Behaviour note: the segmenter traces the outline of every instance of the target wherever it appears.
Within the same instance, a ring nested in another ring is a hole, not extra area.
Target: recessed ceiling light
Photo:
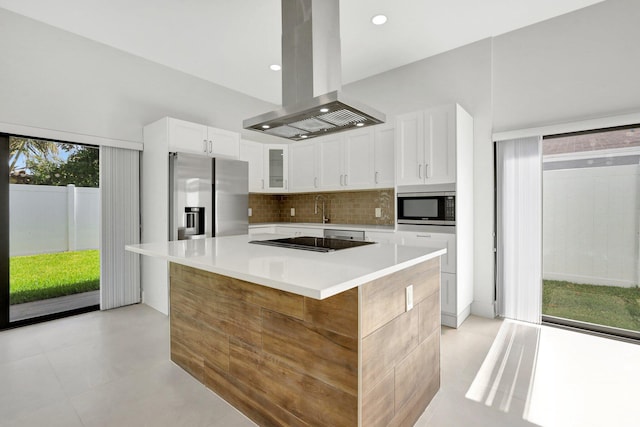
[[[376,15],[371,18],[371,22],[375,25],[382,25],[387,22],[387,16],[380,14],[381,15]]]
[[[325,113],[329,112],[329,109],[327,108],[322,108],[321,107],[320,112]]]
[[[273,71],[279,71],[281,70],[281,66],[277,64],[271,64],[269,68]]]
[[[308,135],[301,135],[301,139],[302,137],[303,139],[308,137],[306,136]]]
[[[357,127],[361,127],[364,126],[364,123],[360,122],[356,124]]]
[[[271,126],[266,124],[261,126],[263,127],[261,128],[265,129],[269,129],[270,127]]]

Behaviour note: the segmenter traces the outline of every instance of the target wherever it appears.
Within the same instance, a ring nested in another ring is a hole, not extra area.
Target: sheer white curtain
[[[125,251],[125,245],[140,243],[139,212],[139,151],[133,150],[102,146],[100,154],[101,221],[101,266],[100,307],[104,310],[140,302],[140,266],[139,255]]]
[[[535,323],[541,323],[542,283],[542,168],[541,137],[530,137],[496,142],[497,172],[497,294],[498,313],[503,317]]]

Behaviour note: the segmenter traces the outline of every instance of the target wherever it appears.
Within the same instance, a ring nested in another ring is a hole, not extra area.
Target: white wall
[[[638,285],[638,237],[640,213],[639,207],[640,199],[640,165],[626,165],[605,167],[553,170],[543,171],[543,275],[544,279],[564,280],[580,283],[631,287]]]
[[[5,10],[0,8],[0,122],[29,126],[130,141],[143,142],[142,127],[165,116],[170,116],[240,132],[243,119],[274,109],[273,105],[126,53]]]
[[[638,71],[640,67],[640,56],[638,52],[640,4],[638,0],[608,0],[586,8],[494,38],[493,113],[494,132],[513,130],[640,111],[640,86],[638,82]]]
[[[16,256],[99,248],[100,192],[99,188],[85,188],[11,184],[9,193],[10,219],[10,256]]]

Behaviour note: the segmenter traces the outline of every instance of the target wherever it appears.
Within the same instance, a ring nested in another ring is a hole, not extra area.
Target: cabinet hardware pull
[[[425,238],[429,238],[432,236],[429,234],[417,234],[416,237],[421,238],[419,237]]]
[[[425,163],[425,179],[428,178],[429,178],[428,169],[428,163]]]
[[[345,184],[343,185],[348,186],[348,175],[345,174],[344,177],[345,177],[344,182]]]
[[[261,188],[264,189],[264,179],[261,179],[262,183],[261,181]]]
[[[421,173],[421,169],[422,165],[420,163],[418,166],[418,178],[421,179],[422,179]]]
[[[287,180],[284,180],[284,188],[287,189],[288,189],[288,184]]]
[[[205,152],[206,154],[207,150],[207,141],[205,138],[203,141],[203,152]]]
[[[378,178],[378,176],[379,172],[377,171],[375,172],[375,176],[374,180],[375,184],[378,184],[379,183]]]
[[[340,178],[340,186],[341,186],[345,185],[343,183],[343,176],[341,173]]]
[[[212,151],[212,140],[209,140],[209,153],[212,153],[213,149]]]
[[[314,177],[314,187],[317,188],[317,177]]]

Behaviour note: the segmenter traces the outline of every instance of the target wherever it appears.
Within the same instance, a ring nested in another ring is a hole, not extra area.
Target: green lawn
[[[39,255],[10,257],[10,304],[16,304],[74,294],[89,291],[98,290],[100,282],[100,263],[98,249],[81,251],[44,254]]]
[[[543,314],[631,330],[640,332],[640,287],[627,288],[610,286],[602,286],[579,284],[561,281],[543,280]]]

